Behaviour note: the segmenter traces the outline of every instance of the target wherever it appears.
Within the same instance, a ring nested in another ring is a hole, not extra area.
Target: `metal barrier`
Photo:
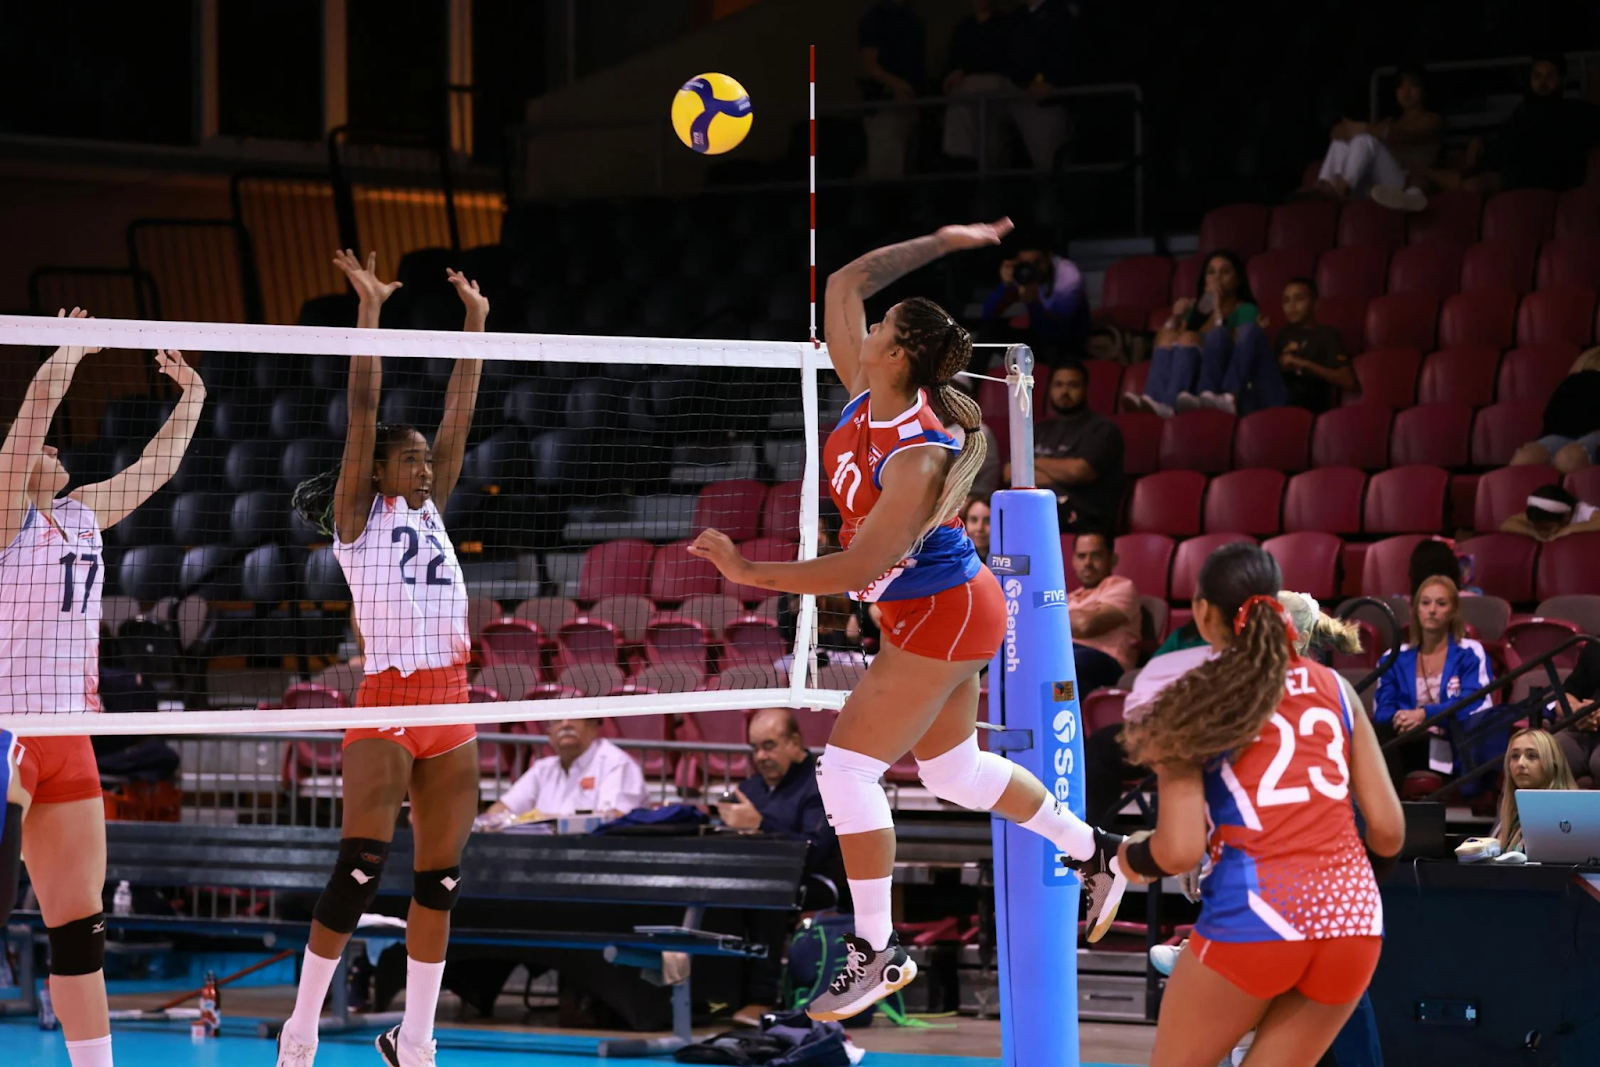
[[[341,240],[346,247],[382,247],[389,262],[396,263],[407,253],[423,247],[445,247],[453,251],[498,243],[506,204],[504,190],[484,174],[467,169],[457,171],[450,150],[431,139],[392,135],[362,134],[342,126],[329,133],[328,148]]]
[[[333,183],[328,173],[304,172],[235,172],[229,187],[234,220],[249,236],[260,287],[264,321],[270,324],[297,324],[305,301],[320,295],[343,292],[347,285],[330,262],[333,249],[342,246]],[[386,251],[386,264],[391,269],[398,259],[388,260]]]
[[[127,228],[128,257],[134,273],[150,277],[161,295],[163,316],[180,321],[251,323],[262,322],[260,294],[248,234],[236,221],[220,219],[136,219]]]

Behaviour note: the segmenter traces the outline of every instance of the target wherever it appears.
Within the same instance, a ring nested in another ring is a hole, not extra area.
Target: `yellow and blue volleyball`
[[[723,74],[707,73],[690,80],[677,93],[672,104],[671,117],[674,130],[685,145],[699,153],[716,155],[727,152],[738,146],[749,132],[753,119],[749,97],[739,82]]]

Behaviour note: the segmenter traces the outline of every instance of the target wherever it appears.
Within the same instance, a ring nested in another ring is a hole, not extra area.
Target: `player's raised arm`
[[[374,356],[351,356],[347,400],[348,425],[344,452],[333,494],[333,514],[337,536],[346,543],[354,542],[363,531],[376,492],[373,481],[378,415],[381,387],[381,360]],[[358,328],[377,329],[382,305],[402,283],[381,281],[376,274],[376,253],[371,251],[364,266],[352,250],[347,249],[335,254],[334,262],[346,275],[358,296]]]
[[[836,372],[854,397],[866,388],[859,366],[860,345],[867,332],[864,301],[905,275],[953,251],[998,244],[1014,226],[1009,218],[1002,218],[992,223],[945,226],[933,234],[870,251],[829,275],[825,291],[825,328],[830,357]]]
[[[100,349],[92,347],[62,346],[36,372],[26,391],[16,416],[0,447],[0,548],[10,544],[20,528],[27,511],[28,483],[55,414],[83,357]],[[75,307],[69,313],[62,309],[57,316],[78,319],[90,317],[86,311]]]
[[[177,350],[157,350],[156,357],[158,370],[173,380],[181,390],[180,399],[171,414],[134,463],[106,481],[83,486],[73,492],[70,496],[95,513],[103,530],[114,526],[163,487],[176,472],[197,428],[207,393],[201,378]]]
[[[434,498],[442,509],[459,479],[481,378],[482,360],[461,358],[456,361],[448,386],[443,416],[433,446]],[[478,283],[453,270],[447,270],[447,275],[466,308],[465,331],[484,332],[489,309],[489,301],[479,290]]]

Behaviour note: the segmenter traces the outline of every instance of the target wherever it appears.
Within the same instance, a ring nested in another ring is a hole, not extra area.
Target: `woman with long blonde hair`
[[[1554,736],[1542,729],[1526,728],[1513,733],[1504,758],[1504,783],[1494,835],[1503,853],[1522,850],[1522,833],[1516,800],[1517,791],[1523,789],[1558,790],[1576,790],[1578,786],[1569,765]]]

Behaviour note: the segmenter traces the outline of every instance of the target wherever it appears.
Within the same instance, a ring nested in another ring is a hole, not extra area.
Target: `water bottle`
[[[47,976],[42,983],[38,1004],[39,1010],[39,1026],[41,1030],[52,1031],[58,1028],[58,1022],[54,1010],[50,990],[49,980]]]
[[[127,917],[132,915],[133,906],[130,882],[122,879],[115,890],[113,901],[113,914],[117,917]]]
[[[199,1016],[196,1026],[198,1032],[192,1028],[192,1036],[207,1037],[217,1037],[220,1026],[220,996],[214,972],[207,970],[199,1003]]]

